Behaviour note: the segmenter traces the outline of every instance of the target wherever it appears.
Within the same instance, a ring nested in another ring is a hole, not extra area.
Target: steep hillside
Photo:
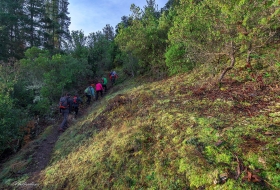
[[[238,80],[234,78],[226,78],[222,86],[218,87],[212,80],[213,76],[209,74],[193,71],[192,73],[179,75],[155,82],[139,79],[127,81],[115,87],[114,93],[109,94],[93,106],[87,115],[82,117],[64,133],[60,137],[55,145],[51,161],[48,167],[43,170],[35,181],[26,181],[26,183],[36,183],[32,188],[43,189],[183,189],[280,189],[280,158],[279,154],[280,134],[280,100],[279,95],[280,89],[276,84],[249,80]],[[203,66],[197,70],[203,70]]]

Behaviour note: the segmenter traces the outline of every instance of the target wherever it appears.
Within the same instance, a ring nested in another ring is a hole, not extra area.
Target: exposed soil
[[[51,133],[47,136],[47,138],[40,143],[37,148],[33,156],[32,161],[32,162],[28,167],[26,171],[26,172],[30,177],[26,182],[27,186],[26,184],[25,189],[32,189],[35,187],[27,184],[34,184],[36,187],[36,182],[39,176],[39,174],[48,164],[50,160],[53,148],[60,134],[60,132],[58,132],[58,127],[54,126],[53,125]]]

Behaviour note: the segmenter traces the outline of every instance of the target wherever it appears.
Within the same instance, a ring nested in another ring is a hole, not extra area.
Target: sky
[[[146,0],[68,0],[69,4],[68,7],[69,15],[68,15],[71,19],[71,24],[69,27],[69,31],[76,30],[82,30],[86,36],[90,33],[100,31],[108,24],[115,28],[116,25],[121,22],[121,16],[127,16],[131,15],[130,6],[133,2],[136,6],[138,6],[142,9],[146,4],[147,6]],[[168,0],[155,0],[159,10],[164,7]]]

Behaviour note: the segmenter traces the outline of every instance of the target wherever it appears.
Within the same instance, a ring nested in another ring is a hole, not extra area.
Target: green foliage
[[[189,59],[185,58],[185,55],[186,53],[182,44],[175,44],[169,48],[165,54],[166,60],[166,64],[169,69],[170,74],[174,74],[186,72],[191,69],[193,68],[194,63]]]
[[[26,58],[21,60],[22,74],[23,78],[26,82],[26,87],[27,89],[35,91],[34,98],[35,105],[34,110],[40,113],[46,113],[49,105],[53,102],[57,102],[57,100],[64,92],[69,90],[77,86],[85,80],[86,76],[90,74],[89,66],[85,59],[76,59],[69,55],[65,55],[57,54],[52,56],[46,51],[35,48],[30,48],[26,53]],[[25,78],[26,74],[30,76],[29,78]]]
[[[205,5],[204,1],[200,3],[195,3],[195,2],[186,0],[181,2],[180,6],[175,6],[174,11],[170,11],[169,13],[174,21],[174,23],[170,29],[168,34],[168,38],[170,42],[170,44],[165,54],[166,58],[166,63],[168,67],[171,74],[175,73],[179,71],[184,71],[193,68],[194,64],[203,63],[209,60],[209,55],[203,54],[209,51],[211,45],[211,51],[215,51],[215,47],[212,42],[213,34],[209,31],[213,24],[212,18],[214,14],[212,9]]]
[[[79,59],[83,59],[87,58],[88,54],[88,50],[86,46],[87,37],[84,35],[83,31],[71,31],[71,39],[69,43],[66,45],[70,46],[68,48],[68,52],[72,54],[73,57]]]
[[[25,122],[23,119],[23,115],[19,109],[15,107],[12,100],[9,96],[2,94],[0,94],[0,144],[0,154],[6,149],[11,148],[15,151],[16,151],[18,147],[16,147],[21,145],[13,142],[14,141],[20,139],[19,137],[23,134],[20,130],[20,127],[24,127],[23,126]]]
[[[49,113],[50,111],[50,107],[51,103],[50,102],[47,98],[44,98],[39,101],[33,106],[32,105],[32,109],[30,109],[30,113],[35,113],[37,115],[45,115]]]
[[[20,104],[11,97],[14,93],[14,86],[16,82],[17,71],[14,70],[14,68],[8,65],[0,65],[0,156],[5,149],[11,149],[15,151],[19,148],[22,135],[23,135],[22,130],[25,124],[28,117],[26,116],[24,111],[20,109]]]
[[[106,33],[103,33],[99,31],[99,32],[94,33],[90,33],[90,34],[87,39],[88,51],[88,61],[91,66],[92,66],[92,70],[96,75],[100,76],[105,71],[110,70],[116,66],[115,64],[114,66],[114,59],[118,54],[118,49],[113,40],[113,36],[112,35],[110,39],[106,34]],[[107,33],[110,31],[111,30],[107,31],[106,29]]]
[[[161,73],[165,71],[164,56],[165,48],[167,44],[166,42],[167,38],[168,26],[163,24],[163,19],[160,23],[157,17],[156,11],[154,7],[155,6],[152,2],[149,6],[144,9],[142,13],[140,8],[135,6],[131,7],[135,17],[130,26],[126,27],[120,27],[119,32],[115,39],[121,50],[127,53],[131,53],[133,57],[137,59],[140,66],[147,71],[151,71],[156,74]],[[139,19],[140,16],[143,19]]]
[[[41,47],[48,48],[55,51],[60,51],[63,42],[68,37],[68,28],[70,23],[70,19],[67,15],[69,14],[68,9],[68,3],[64,3],[64,6],[57,6],[62,3],[61,0],[55,0],[48,2],[43,2],[38,0],[18,1],[15,2],[7,0],[0,0],[0,26],[1,30],[0,37],[1,42],[0,47],[1,51],[0,60],[7,60],[13,57],[19,59],[24,58],[24,52],[27,48],[34,47]]]
[[[82,32],[73,33],[73,45],[68,52],[72,55],[51,55],[48,51],[32,48],[26,52],[26,58],[21,61],[22,77],[22,84],[27,91],[14,94],[15,101],[7,94],[13,93],[13,82],[7,82],[3,88],[5,92],[0,107],[1,111],[8,109],[7,115],[3,115],[3,122],[13,124],[14,103],[26,95],[29,99],[22,105],[28,105],[31,96],[34,103],[30,109],[37,113],[44,114],[48,111],[48,106],[55,101],[63,92],[79,85],[77,81],[90,74],[89,69],[98,75],[115,66],[123,66],[123,71],[133,75],[140,70],[149,71],[156,75],[168,69],[174,77],[136,87],[134,82],[130,87],[124,86],[120,96],[113,98],[116,94],[111,94],[94,108],[94,111],[79,121],[67,132],[62,135],[56,145],[51,164],[42,174],[41,184],[47,189],[76,188],[78,183],[80,189],[215,189],[264,189],[268,187],[279,187],[279,144],[278,131],[270,128],[270,123],[279,123],[279,112],[271,108],[278,98],[279,60],[279,1],[263,1],[237,0],[233,1],[211,0],[186,0],[176,1],[168,11],[160,15],[155,8],[155,1],[150,0],[143,11],[135,5],[131,5],[132,15],[126,23],[119,25],[117,38],[113,41],[111,27],[107,25],[103,32],[92,33],[89,37],[85,37]],[[213,77],[226,67],[230,59],[234,61],[231,77],[239,82],[229,80],[218,89],[213,86]],[[236,176],[236,167],[243,166],[262,178],[265,184],[242,181],[247,172],[241,171],[241,176]],[[262,98],[263,89],[259,90],[260,85],[274,83],[268,93]],[[240,85],[246,76],[253,84]],[[222,185],[219,174],[229,174]],[[261,76],[263,81],[257,83],[255,74]],[[244,67],[247,61],[252,67]],[[191,71],[177,76],[176,73]]]
[[[255,2],[253,7],[251,1],[245,0],[226,2],[218,0],[212,1],[203,1],[181,0],[179,6],[174,6],[174,13],[170,12],[173,16],[174,24],[170,29],[168,34],[168,38],[170,42],[166,55],[166,62],[171,73],[176,73],[178,65],[184,65],[189,63],[188,59],[197,64],[211,62],[216,56],[231,55],[231,59],[238,57],[243,59],[243,64],[256,58],[257,56],[262,58],[258,60],[260,65],[264,66],[269,59],[262,56],[266,54],[265,47],[271,42],[279,38],[274,35],[270,35],[272,31],[268,28],[272,28],[276,25],[275,16],[280,14],[277,7],[271,1],[264,3],[261,1]],[[182,46],[185,52],[180,52]],[[179,49],[178,55],[174,52]],[[272,29],[275,34],[279,32]],[[236,62],[233,62],[233,67]],[[270,63],[271,66],[275,63]],[[254,55],[250,55],[254,52]],[[254,69],[252,72],[256,72]]]

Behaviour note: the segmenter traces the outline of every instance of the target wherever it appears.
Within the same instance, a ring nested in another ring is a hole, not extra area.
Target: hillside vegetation
[[[213,189],[266,189],[280,186],[279,180],[279,145],[280,141],[279,114],[280,101],[277,93],[280,89],[274,86],[261,90],[256,83],[249,82],[243,83],[234,80],[228,81],[221,89],[204,82],[206,78],[196,73],[180,75],[157,82],[140,84],[133,83],[107,98],[86,117],[66,132],[57,143],[51,164],[41,175],[42,186],[48,189],[71,188],[88,189],[180,189],[187,188],[194,189],[198,188]]]
[[[122,17],[115,30],[110,25],[106,25],[103,30],[84,35],[83,31],[68,31],[68,16],[63,20],[66,24],[57,25],[56,19],[51,22],[57,26],[50,31],[48,21],[61,15],[67,16],[67,6],[62,10],[56,10],[56,6],[67,4],[67,0],[56,0],[46,5],[53,6],[53,13],[43,9],[39,12],[46,11],[44,20],[35,15],[30,20],[46,22],[35,39],[42,39],[43,42],[26,38],[36,34],[24,32],[32,23],[20,15],[29,15],[28,11],[20,9],[29,6],[33,6],[31,2],[20,1],[15,3],[5,0],[0,17],[4,21],[13,14],[16,6],[18,11],[10,25],[0,22],[0,29],[4,31],[0,36],[4,54],[0,56],[0,183],[2,189],[102,189],[227,189],[280,189],[280,95],[279,79],[280,63],[279,45],[280,39],[279,17],[280,13],[279,0],[254,1],[248,0],[225,1],[221,0],[169,0],[163,8],[159,10],[154,0],[147,0],[147,5],[142,9],[134,4],[130,5],[131,15]],[[67,92],[82,95],[86,86],[99,81],[115,69],[119,76],[116,86],[110,89],[104,98],[81,110],[81,116],[76,120],[71,120],[71,127],[59,136],[56,129],[60,120],[57,105],[59,98]],[[46,147],[48,155],[40,157]],[[38,4],[34,7],[45,8],[43,4]],[[41,157],[44,163],[37,167]],[[65,31],[57,30],[65,27]]]
[[[179,75],[155,82],[150,82],[144,79],[130,80],[116,86],[115,92],[108,95],[92,107],[88,115],[84,115],[60,137],[55,146],[51,162],[47,168],[40,173],[38,183],[41,189],[279,189],[280,163],[279,149],[280,137],[279,116],[280,103],[279,94],[280,88],[274,84],[262,86],[257,82],[247,80],[239,81],[234,78],[226,80],[220,88],[212,82],[211,76],[208,67],[201,67],[191,73]],[[231,74],[238,74],[242,73],[235,69]]]

